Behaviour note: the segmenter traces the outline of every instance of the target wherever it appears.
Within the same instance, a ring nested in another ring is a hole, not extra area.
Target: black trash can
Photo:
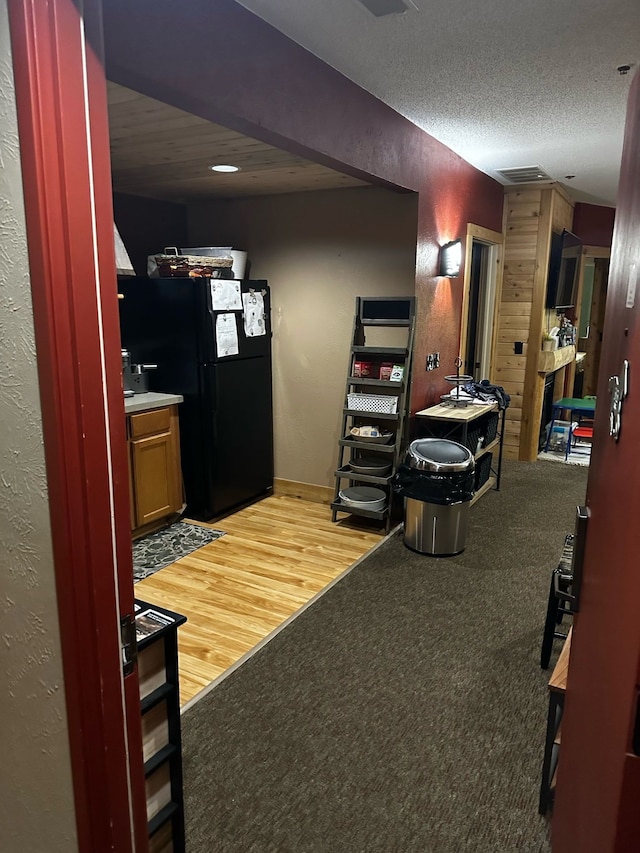
[[[405,522],[404,541],[406,546],[419,553],[437,556],[451,556],[461,553],[465,546],[469,508],[475,485],[475,465],[473,453],[461,444],[445,439],[428,438],[412,441],[394,479],[394,491],[405,499]]]

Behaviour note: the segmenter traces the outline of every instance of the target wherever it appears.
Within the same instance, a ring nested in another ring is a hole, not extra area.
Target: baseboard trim
[[[334,493],[334,489],[328,486],[323,486],[278,478],[274,478],[274,495],[282,495],[325,504],[331,504]]]

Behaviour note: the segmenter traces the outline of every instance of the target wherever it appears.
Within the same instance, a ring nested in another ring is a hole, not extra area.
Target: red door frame
[[[640,74],[636,74],[630,89],[615,220],[598,386],[594,441],[586,498],[591,513],[587,529],[580,607],[574,621],[552,829],[553,853],[634,853],[640,849],[640,759],[634,737],[640,702],[640,575],[638,571],[637,521],[640,511],[638,440],[640,433],[640,287],[636,286],[639,261],[638,232],[640,225]],[[619,441],[609,436],[610,377],[621,375],[624,359],[630,362],[629,392],[623,403]]]
[[[137,674],[122,679],[118,615],[134,612],[128,501],[128,480],[121,381],[106,87],[102,47],[101,0],[8,0],[11,33],[47,475],[79,849],[83,853],[148,851]]]

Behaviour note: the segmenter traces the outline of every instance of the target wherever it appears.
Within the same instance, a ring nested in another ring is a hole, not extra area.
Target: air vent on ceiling
[[[359,3],[367,9],[370,13],[376,17],[384,17],[384,16],[401,14],[405,13],[409,7],[408,3],[403,0],[358,0]]]
[[[495,171],[511,183],[524,183],[548,181],[552,181],[552,178],[539,166],[524,167],[501,169]]]

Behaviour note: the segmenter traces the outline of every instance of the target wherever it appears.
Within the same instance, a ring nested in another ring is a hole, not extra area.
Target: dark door
[[[588,523],[580,610],[575,619],[562,734],[556,802],[553,819],[553,853],[631,853],[640,849],[640,775],[638,705],[640,646],[640,577],[638,550],[638,521],[640,514],[640,331],[638,318],[640,303],[638,236],[640,227],[640,76],[636,75],[631,87],[617,205],[597,399],[593,451],[588,483],[587,502],[591,515]],[[609,377],[620,374],[625,358],[630,362],[630,388],[622,409],[621,429],[618,442],[609,435]]]
[[[481,379],[481,352],[486,298],[487,278],[487,246],[474,240],[472,244],[470,284],[464,372],[477,380]]]
[[[581,345],[586,353],[584,368],[583,395],[595,395],[596,393],[602,347],[604,321],[608,280],[609,259],[603,258],[596,258],[594,265],[594,277],[587,338]]]
[[[209,466],[209,494],[211,518],[269,492],[273,486],[273,428],[271,376],[271,359],[266,357],[237,360],[225,360],[205,368],[206,399],[212,402],[205,428],[207,433]]]

